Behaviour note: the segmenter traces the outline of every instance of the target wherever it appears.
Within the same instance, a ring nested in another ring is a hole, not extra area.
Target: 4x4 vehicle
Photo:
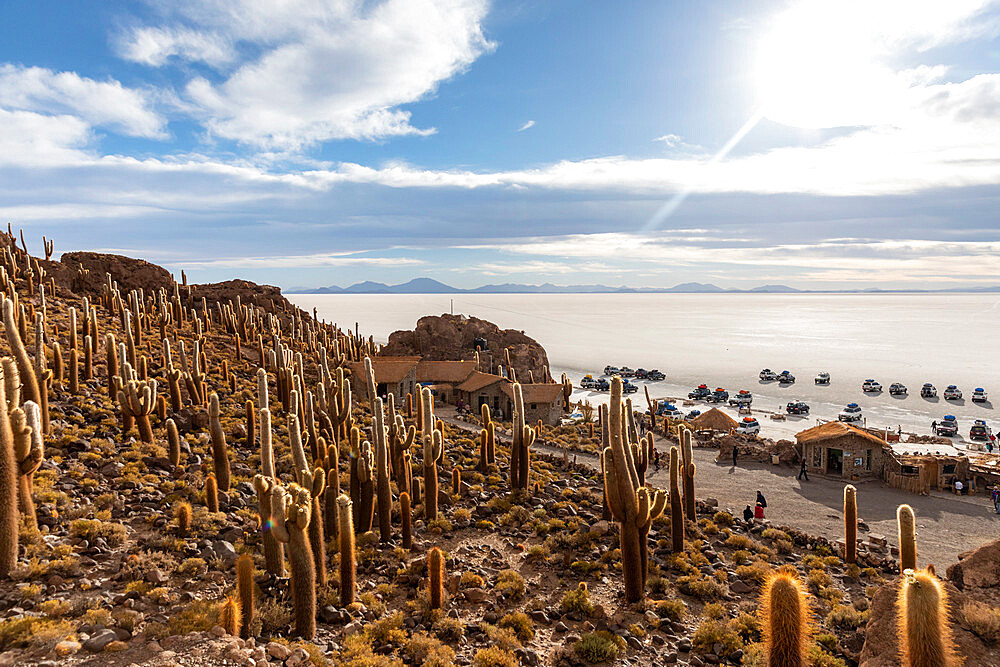
[[[711,395],[706,398],[707,402],[718,403],[722,403],[727,401],[729,397],[729,393],[723,388],[719,387],[714,390]]]
[[[924,383],[921,388],[920,395],[925,398],[933,398],[937,397],[937,391],[934,385],[930,383]]]
[[[809,405],[803,402],[799,401],[797,402],[789,402],[786,406],[786,413],[795,415],[808,414],[810,409]]]
[[[962,399],[963,394],[959,388],[955,385],[949,385],[944,392],[944,396],[945,400],[958,400]]]
[[[988,441],[992,435],[992,432],[985,420],[980,420],[976,419],[970,430],[970,440],[983,441]]]
[[[661,381],[665,379],[665,375],[657,369],[654,369],[647,372],[646,379],[650,381]]]
[[[817,374],[814,380],[816,385],[829,385],[831,381],[831,377],[829,373],[824,371]]]
[[[987,394],[983,388],[976,388],[972,396],[971,400],[975,403],[983,403],[988,402],[988,398]]]
[[[787,370],[783,370],[778,376],[778,380],[780,384],[790,384],[795,382],[795,376]]]
[[[759,421],[753,417],[744,417],[737,427],[735,432],[752,435],[756,435],[760,431],[761,427]]]
[[[777,374],[769,368],[765,368],[759,372],[759,377],[761,381],[772,381],[777,380]]]
[[[882,385],[874,379],[867,379],[862,383],[862,388],[863,392],[882,392]]]
[[[956,417],[952,415],[945,415],[943,420],[933,425],[933,431],[935,435],[946,437],[953,437],[958,435],[958,423]]]
[[[704,399],[708,398],[712,392],[708,388],[707,384],[701,384],[688,394],[688,398],[693,400]]]
[[[634,393],[638,391],[638,386],[632,383],[627,379],[623,379],[623,387],[622,389],[624,394]]]
[[[856,403],[850,403],[839,413],[838,417],[839,421],[848,422],[858,421],[862,420],[862,408]]]
[[[589,374],[582,378],[579,385],[583,389],[593,389],[597,387],[598,382],[594,379],[592,375]]]
[[[908,390],[906,386],[899,382],[895,382],[890,386],[889,391],[890,395],[902,395],[904,396],[908,394]]]
[[[728,400],[729,405],[735,407],[749,405],[753,402],[753,397],[750,391],[746,390],[740,390],[736,395]]]

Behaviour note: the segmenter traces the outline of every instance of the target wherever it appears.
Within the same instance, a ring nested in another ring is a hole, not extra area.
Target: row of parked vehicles
[[[945,415],[942,421],[932,422],[932,430],[935,435],[946,437],[954,437],[958,435],[959,429],[958,419],[953,415]],[[969,436],[970,440],[977,441],[989,441],[993,440],[993,434],[991,429],[985,420],[980,419],[976,419],[971,426]]]
[[[610,384],[609,380],[603,377],[595,378],[591,374],[587,374],[580,382],[579,386],[584,389],[588,389],[596,391],[610,391]],[[627,379],[623,377],[623,393],[628,394],[638,392],[638,386]]]
[[[650,381],[661,381],[665,379],[665,375],[657,369],[648,370],[641,368],[633,370],[627,366],[617,367],[608,365],[604,369],[603,375],[608,376],[613,376],[617,375],[625,379],[629,378],[644,379]]]
[[[795,382],[795,377],[788,370],[777,373],[765,367],[759,374],[760,380],[765,382],[777,381],[781,384],[790,384]],[[867,394],[882,393],[883,387],[877,380],[870,378],[863,381],[862,386],[862,391]],[[948,385],[943,392],[944,400],[960,400],[964,397],[962,391],[955,385]],[[895,396],[908,396],[908,388],[900,382],[893,382],[889,388],[889,394]],[[920,392],[922,398],[933,398],[938,396],[937,390],[932,383],[924,383]],[[976,387],[971,400],[975,403],[988,403],[988,394],[982,387]],[[831,375],[824,371],[817,374],[814,379],[815,385],[831,385]]]

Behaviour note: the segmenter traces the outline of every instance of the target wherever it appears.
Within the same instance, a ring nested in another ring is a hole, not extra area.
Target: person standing
[[[800,471],[797,477],[800,481],[804,476],[805,481],[809,481],[805,459],[803,458],[800,465]]]
[[[758,490],[757,495],[756,502],[763,508],[767,508],[767,503],[765,498],[760,490]]]
[[[732,463],[733,467],[737,467],[737,462],[738,450],[737,446],[734,444],[732,452]]]

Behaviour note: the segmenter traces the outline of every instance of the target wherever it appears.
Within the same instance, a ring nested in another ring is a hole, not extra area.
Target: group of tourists
[[[748,523],[754,520],[762,520],[765,518],[764,514],[764,510],[767,506],[767,502],[764,496],[760,490],[758,490],[754,507],[747,505],[743,513],[744,521]]]

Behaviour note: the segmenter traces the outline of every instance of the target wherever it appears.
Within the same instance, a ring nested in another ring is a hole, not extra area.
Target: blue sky
[[[144,257],[203,282],[239,277],[291,287],[432,277],[460,286],[505,282],[666,286],[693,280],[737,287],[777,282],[814,288],[974,286],[1000,284],[1000,5],[983,0],[911,2],[548,2],[282,0],[154,2],[4,2],[0,12],[0,211],[30,238],[53,237],[58,250],[89,249]]]

